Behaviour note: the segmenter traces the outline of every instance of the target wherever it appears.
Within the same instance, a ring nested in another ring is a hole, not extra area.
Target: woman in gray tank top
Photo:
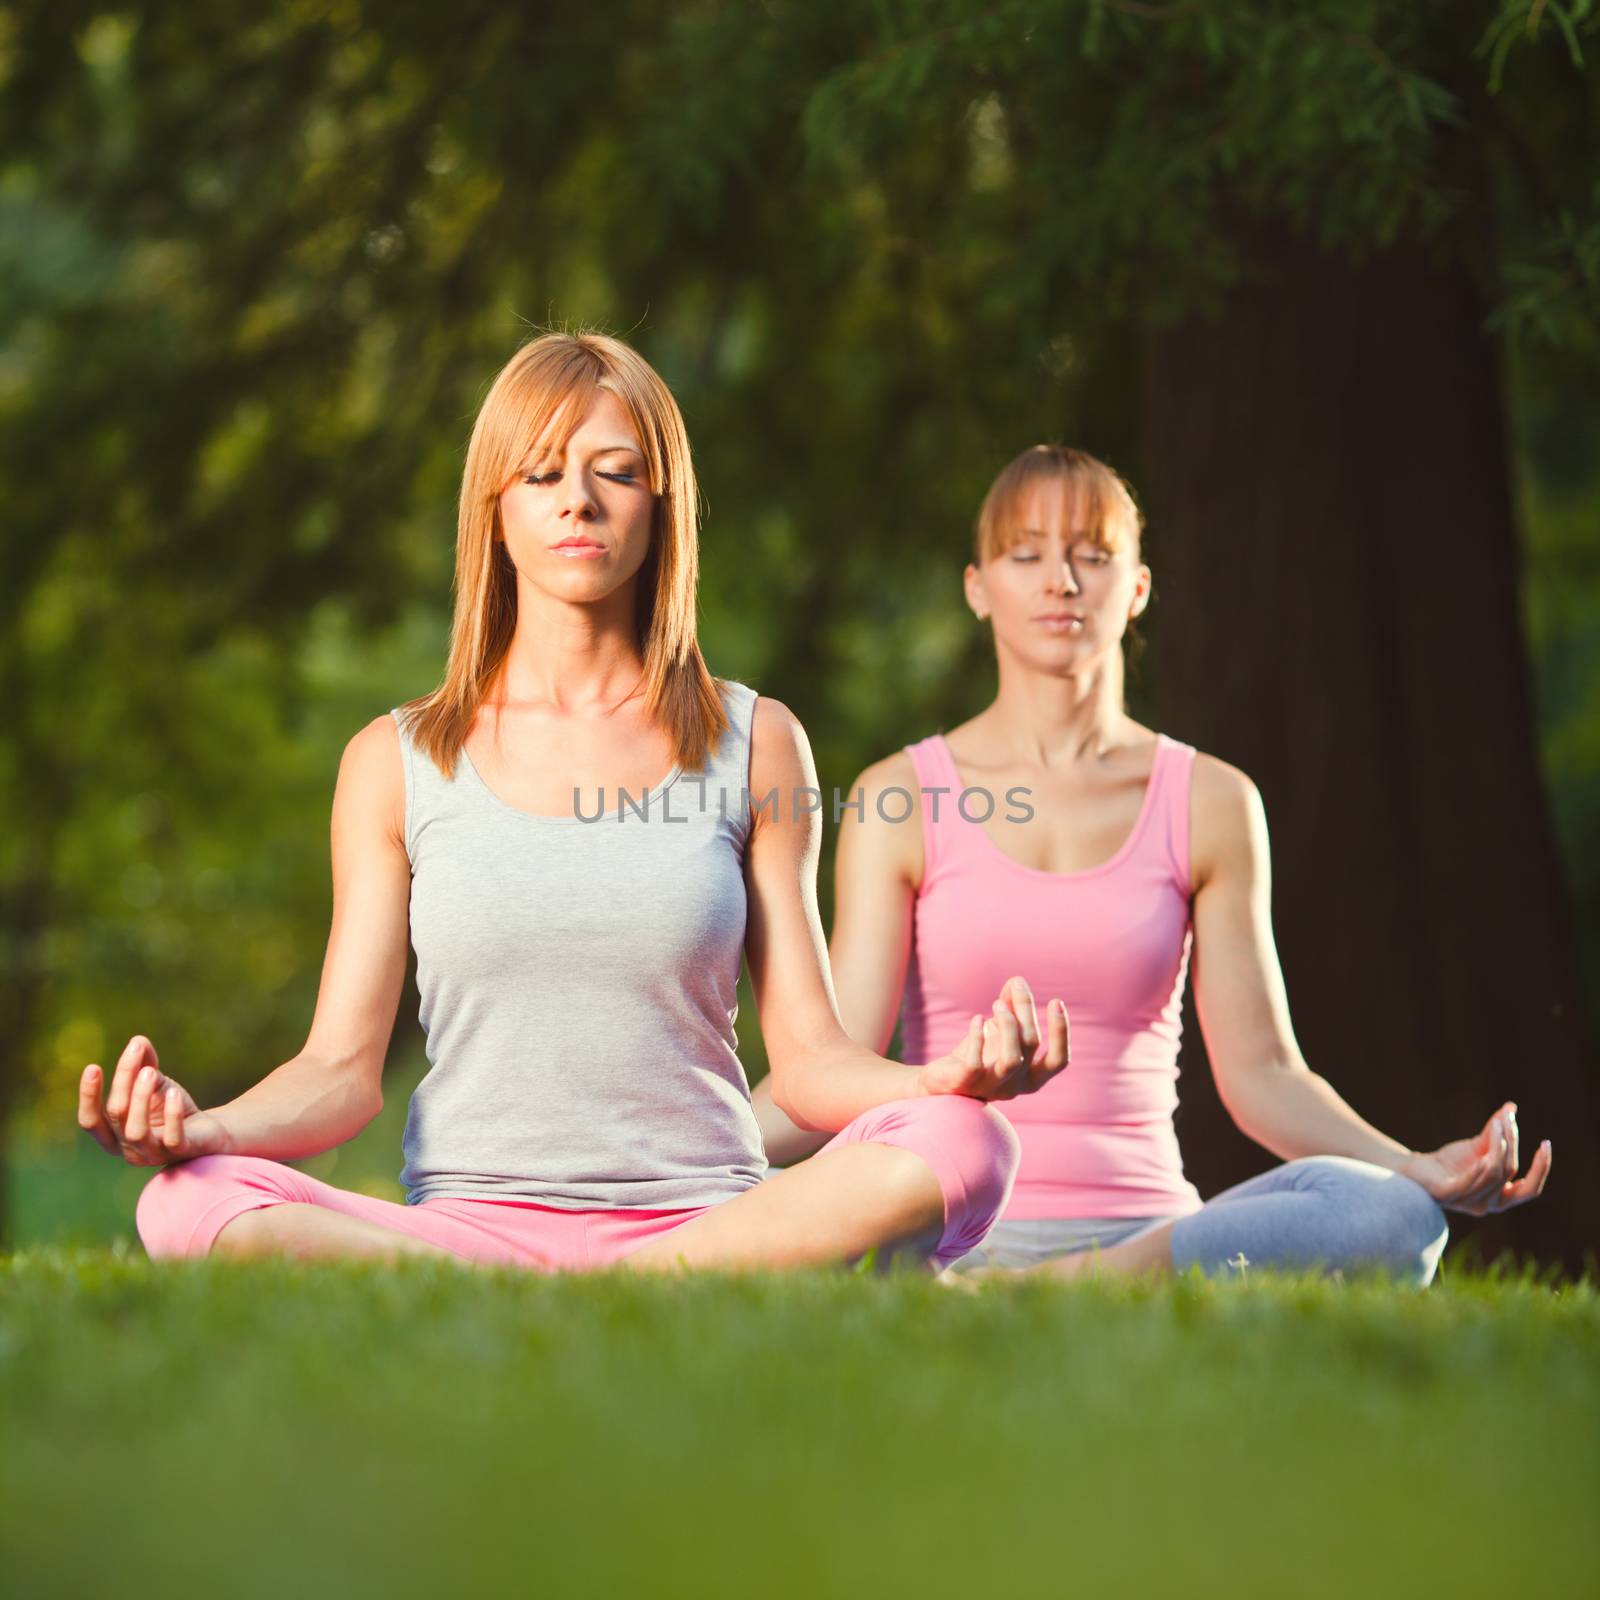
[[[951,1055],[920,1065],[894,1064],[848,1038],[838,1018],[815,898],[821,798],[805,732],[782,704],[711,676],[696,645],[697,495],[682,415],[659,376],[628,346],[604,336],[551,334],[528,343],[497,376],[472,430],[459,505],[454,622],[444,683],[433,693],[372,722],[346,748],[333,805],[334,917],[315,1014],[304,1049],[233,1101],[204,1111],[161,1067],[151,1040],[135,1036],[105,1086],[97,1064],[82,1074],[79,1122],[109,1153],[161,1169],[139,1198],[138,1229],[151,1255],[281,1252],[333,1256],[439,1253],[539,1267],[780,1267],[879,1258],[942,1267],[975,1246],[1001,1211],[1016,1171],[1017,1142],[1008,1122],[986,1103],[1038,1088],[1067,1062],[1066,1013],[1052,1001],[1041,1026],[1025,983],[1014,978]],[[414,947],[430,1069],[409,1105],[402,1205],[338,1189],[283,1165],[349,1140],[380,1108],[380,1074],[405,973],[407,938]],[[833,1134],[820,1154],[793,1171],[769,1172],[736,1045],[735,994],[742,956],[748,957],[778,1104],[801,1126]]]

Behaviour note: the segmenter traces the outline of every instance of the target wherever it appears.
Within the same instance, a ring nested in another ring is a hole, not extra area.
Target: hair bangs
[[[1006,553],[1030,533],[1043,531],[1030,524],[1030,511],[1040,491],[1054,491],[1066,497],[1065,518],[1075,537],[1114,552],[1138,544],[1143,520],[1127,484],[1114,470],[1083,452],[1057,445],[1037,445],[1011,460],[995,479],[981,506],[975,528],[975,560],[979,565]]]

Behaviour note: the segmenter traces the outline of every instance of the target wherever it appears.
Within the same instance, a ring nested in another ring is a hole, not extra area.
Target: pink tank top
[[[1052,996],[1065,1000],[1071,1024],[1072,1063],[1039,1091],[996,1104],[1020,1134],[1022,1163],[1004,1219],[1149,1217],[1185,1214],[1201,1208],[1201,1196],[1185,1177],[1174,1126],[1182,1002],[1191,942],[1188,821],[1194,748],[1159,734],[1152,772],[1133,832],[1110,860],[1086,871],[1061,874],[1027,867],[1006,856],[980,823],[967,821],[958,802],[964,786],[941,734],[908,747],[920,785],[925,868],[914,906],[914,938],[900,1016],[905,1060],[916,1064],[947,1054],[960,1043],[972,1014],[988,1015],[1005,979],[1018,973],[1028,980],[1041,1011]],[[974,793],[966,813],[981,817],[986,803]],[[995,815],[1005,815],[1006,801],[995,796]]]

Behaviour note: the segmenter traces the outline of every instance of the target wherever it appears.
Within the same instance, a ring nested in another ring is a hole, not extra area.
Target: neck
[[[635,622],[635,585],[631,582],[595,603],[563,601],[518,580],[516,626],[510,646],[488,698],[507,706],[542,706],[561,712],[613,708],[643,684],[644,664]]]
[[[1048,767],[1101,756],[1127,742],[1128,718],[1122,706],[1123,676],[1120,652],[1085,665],[1082,669],[1062,675],[1039,672],[1014,659],[1002,649],[999,655],[999,691],[985,717],[1012,758]]]

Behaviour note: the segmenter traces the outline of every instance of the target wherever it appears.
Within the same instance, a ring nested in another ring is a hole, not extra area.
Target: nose
[[[562,513],[562,517],[570,517],[579,521],[593,520],[598,511],[586,481],[581,473],[572,473],[566,481],[566,498]]]
[[[1075,595],[1079,593],[1079,587],[1069,559],[1064,556],[1059,562],[1052,565],[1049,571],[1048,586],[1052,592],[1058,591],[1064,595]]]

